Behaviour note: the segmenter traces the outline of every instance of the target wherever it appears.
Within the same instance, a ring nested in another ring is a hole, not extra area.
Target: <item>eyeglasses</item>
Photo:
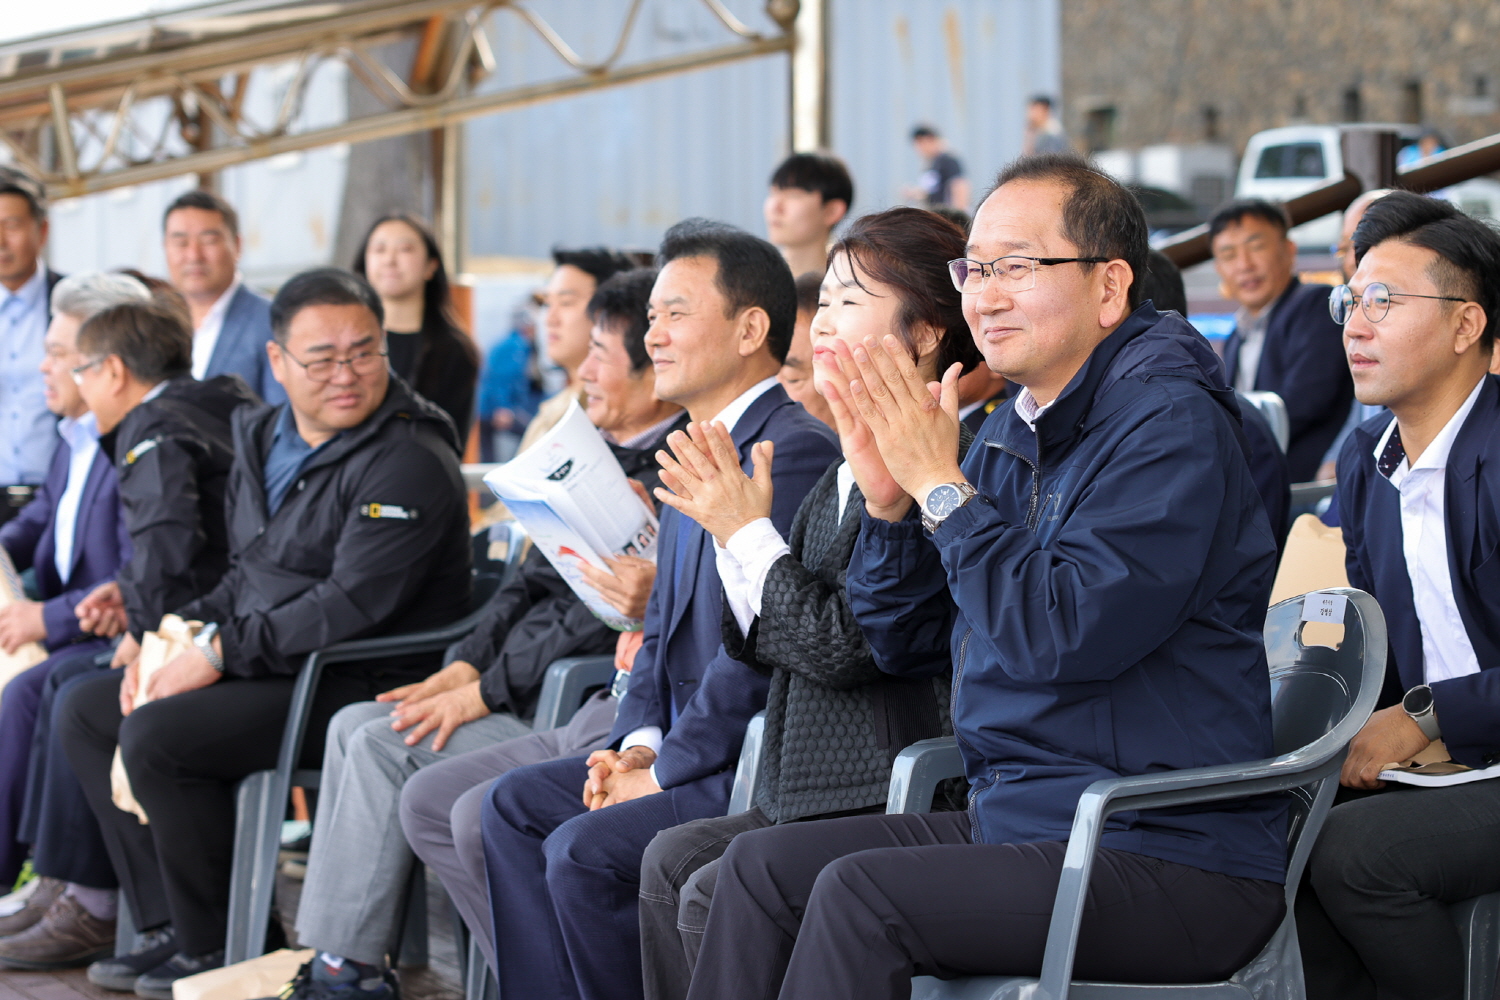
[[[344,359],[320,359],[310,362],[303,362],[288,351],[282,350],[284,355],[304,368],[306,374],[309,380],[320,383],[330,381],[340,367],[347,365],[353,375],[360,376],[372,374],[383,367],[388,351],[367,351],[358,353]]]
[[[1455,297],[1391,291],[1383,282],[1373,282],[1367,285],[1357,300],[1367,320],[1372,323],[1380,322],[1388,314],[1392,297],[1412,297],[1457,302],[1466,302],[1470,300]],[[1329,298],[1329,309],[1333,320],[1341,326],[1346,325],[1353,316],[1356,299],[1354,292],[1348,285],[1338,285],[1331,290]]]
[[[71,377],[75,384],[81,384],[83,373],[89,369],[102,363],[106,359],[102,357],[91,360],[80,366],[74,367],[69,370]]]
[[[962,258],[948,261],[948,265],[954,286],[960,293],[975,295],[982,293],[990,277],[995,277],[1001,289],[1007,292],[1027,291],[1035,286],[1037,267],[1073,263],[1106,263],[1110,258],[1092,257],[1036,257],[1007,255],[988,262],[983,262]]]

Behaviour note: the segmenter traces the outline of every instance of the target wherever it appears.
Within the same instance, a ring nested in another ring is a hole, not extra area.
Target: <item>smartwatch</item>
[[[1414,721],[1429,740],[1436,741],[1441,735],[1435,712],[1435,702],[1430,686],[1423,684],[1414,687],[1407,692],[1402,701],[1403,710]]]
[[[964,482],[941,484],[929,491],[922,505],[921,514],[921,521],[924,528],[929,534],[934,533],[944,520],[955,511],[969,502],[978,492],[971,484]]]
[[[193,644],[209,663],[218,673],[223,674],[225,670],[223,659],[214,647],[213,641],[219,630],[217,623],[206,623],[193,638]]]

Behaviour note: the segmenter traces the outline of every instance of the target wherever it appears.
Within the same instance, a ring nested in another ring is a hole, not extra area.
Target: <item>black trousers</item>
[[[867,1000],[909,997],[912,975],[1038,974],[1066,844],[989,845],[972,843],[966,813],[938,813],[859,817],[782,825],[735,836],[720,864],[708,925],[688,996],[694,1000],[855,997]],[[1101,850],[1096,860],[1082,926],[1075,974],[1081,978],[1157,983],[1212,981],[1233,973],[1260,952],[1285,913],[1282,885],[1213,873],[1128,852]]]
[[[1449,914],[1449,904],[1500,890],[1500,779],[1444,788],[1417,788],[1392,784],[1378,794],[1343,793],[1330,814],[1312,854],[1307,878],[1298,897],[1297,918],[1309,1000],[1463,1000],[1465,956],[1458,931]]]
[[[182,951],[193,956],[216,951],[224,946],[235,823],[234,785],[247,774],[275,767],[294,682],[292,678],[228,679],[198,690],[148,703],[122,720],[118,703],[120,670],[72,685],[59,712],[59,732],[65,749],[99,823],[111,862],[129,898],[137,928],[144,930],[172,923]],[[381,675],[371,672],[329,672],[322,678],[304,748],[304,765],[320,760],[328,720],[339,708],[416,679],[421,674]],[[134,795],[151,819],[147,825],[112,805],[109,772],[115,747],[119,745]]]

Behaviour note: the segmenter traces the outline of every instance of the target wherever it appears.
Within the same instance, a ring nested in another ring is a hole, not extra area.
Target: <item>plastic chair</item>
[[[610,685],[615,675],[614,658],[611,654],[594,656],[565,658],[553,662],[546,671],[533,722],[533,731],[539,732],[563,726],[570,720],[593,690]]]
[[[275,770],[252,773],[241,781],[236,792],[237,826],[233,853],[225,964],[231,964],[262,955],[273,896],[282,821],[292,785],[313,789],[319,786],[321,771],[297,767],[322,668],[333,663],[362,662],[443,650],[472,632],[501,587],[498,576],[483,574],[476,577],[469,613],[449,626],[423,632],[354,640],[309,653],[297,678]],[[424,908],[421,923],[425,927],[425,900],[418,894]]]
[[[1449,907],[1450,914],[1458,928],[1466,951],[1465,986],[1465,1000],[1491,1000],[1495,993],[1497,973],[1497,965],[1500,961],[1500,893],[1492,893],[1460,902]]]
[[[764,733],[766,712],[762,711],[753,716],[747,726],[737,765],[726,815],[735,815],[749,810],[754,804]]]
[[[1091,1000],[1170,1000],[1191,997],[1218,1000],[1304,1000],[1303,977],[1294,917],[1294,898],[1311,848],[1331,805],[1348,742],[1370,716],[1383,682],[1388,639],[1383,616],[1374,598],[1360,591],[1342,588],[1321,592],[1346,595],[1345,633],[1338,649],[1302,644],[1304,595],[1281,602],[1269,610],[1264,633],[1271,673],[1274,759],[1095,781],[1081,797],[1068,845],[1039,978],[991,976],[946,980],[914,976],[912,1000],[1065,1000],[1071,994]],[[1286,917],[1258,957],[1226,981],[1200,984],[1160,985],[1070,982],[1092,861],[1106,817],[1119,812],[1234,799],[1273,792],[1287,792],[1291,801]],[[964,773],[952,740],[929,740],[906,749],[898,756],[887,812],[920,811],[929,808],[936,780]]]
[[[1289,419],[1285,403],[1278,393],[1267,391],[1236,392],[1240,400],[1254,406],[1267,421],[1280,448],[1284,454],[1289,446]]]

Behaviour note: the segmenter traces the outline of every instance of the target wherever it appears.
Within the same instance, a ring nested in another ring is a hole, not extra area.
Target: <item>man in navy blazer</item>
[[[1272,391],[1282,396],[1289,418],[1288,466],[1292,482],[1311,481],[1349,415],[1354,393],[1337,326],[1326,310],[1329,285],[1303,284],[1294,274],[1296,246],[1287,236],[1289,221],[1282,207],[1260,200],[1240,200],[1221,207],[1209,224],[1215,264],[1226,294],[1239,303],[1235,329],[1225,346],[1224,363],[1229,385],[1240,391]]]
[[[1457,1000],[1465,995],[1465,955],[1447,905],[1500,889],[1500,782],[1492,779],[1442,787],[1415,787],[1381,779],[1382,770],[1432,748],[1472,769],[1500,764],[1500,379],[1487,374],[1500,314],[1500,235],[1444,202],[1398,190],[1371,204],[1353,236],[1359,267],[1333,297],[1359,401],[1390,408],[1351,433],[1338,460],[1339,501],[1349,582],[1379,600],[1389,635],[1386,703],[1352,741],[1340,780],[1349,790],[1331,812],[1309,863],[1310,888],[1299,900],[1298,922],[1309,997],[1411,997]]]
[[[89,315],[121,302],[150,300],[147,288],[131,277],[114,274],[82,274],[59,281],[52,292],[52,318],[44,342],[42,372],[48,408],[62,418],[56,428],[60,438],[45,479],[32,501],[0,529],[0,543],[18,570],[33,569],[41,602],[21,601],[0,608],[0,648],[9,654],[25,642],[41,642],[52,656],[9,681],[0,700],[0,884],[14,882],[27,851],[17,839],[34,731],[46,679],[62,661],[107,649],[107,640],[81,630],[74,608],[96,586],[112,579],[132,552],[118,493],[118,483],[109,450],[99,446],[98,431],[72,379],[71,369],[84,362],[76,350],[76,332]],[[11,931],[0,921],[0,935]]]
[[[712,540],[696,523],[667,508],[660,524],[659,569],[648,606],[643,641],[607,750],[516,769],[494,782],[481,817],[501,991],[508,998],[640,997],[642,993],[637,920],[639,863],[645,847],[658,831],[695,818],[724,814],[745,725],[765,704],[767,681],[724,653],[720,638],[722,599]],[[837,440],[828,428],[790,400],[775,379],[792,335],[796,308],[793,276],[771,244],[727,225],[691,219],[669,229],[658,256],[662,269],[652,292],[647,346],[655,368],[657,396],[685,406],[694,421],[719,420],[729,429],[748,470],[754,442],[775,441],[773,523],[785,533],[802,498],[838,455]]]
[[[172,284],[189,304],[194,337],[192,375],[201,381],[223,374],[238,374],[266,402],[275,406],[286,401],[286,394],[271,372],[265,344],[271,340],[270,301],[247,287],[237,269],[241,248],[238,214],[228,202],[210,191],[194,190],[182,194],[167,207],[163,221],[165,255]]]

